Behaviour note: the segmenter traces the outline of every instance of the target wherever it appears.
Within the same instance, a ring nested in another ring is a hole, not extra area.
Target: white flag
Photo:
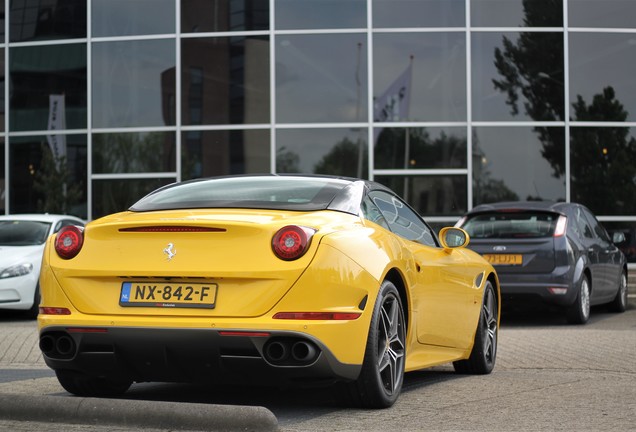
[[[48,130],[53,131],[66,129],[65,118],[65,95],[55,95],[51,94],[49,97],[49,107]],[[66,156],[66,144],[65,135],[58,135],[47,135],[47,140],[53,154],[56,166],[59,170],[59,159]]]
[[[406,120],[409,114],[410,93],[412,70],[412,61],[406,69],[390,86],[382,95],[375,100],[374,105],[374,122],[390,122]]]

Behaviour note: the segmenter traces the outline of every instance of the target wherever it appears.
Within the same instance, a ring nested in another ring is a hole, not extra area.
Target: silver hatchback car
[[[545,302],[563,306],[568,322],[575,324],[584,324],[589,318],[591,306],[607,303],[615,312],[623,312],[627,306],[627,269],[626,258],[615,244],[621,242],[620,238],[612,239],[590,210],[582,205],[575,203],[536,201],[521,201],[479,205],[467,213],[456,225],[467,231],[471,238],[469,247],[483,256],[495,267],[499,276],[503,298],[539,298]]]

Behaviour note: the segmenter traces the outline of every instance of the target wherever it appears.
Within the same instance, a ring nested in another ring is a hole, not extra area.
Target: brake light
[[[67,226],[61,229],[57,234],[54,245],[56,251],[59,256],[64,259],[70,259],[76,256],[81,250],[83,243],[83,228],[71,225],[72,226]]]
[[[566,234],[567,219],[566,216],[560,215],[557,221],[554,234],[554,237],[560,237]]]
[[[297,259],[303,256],[308,249],[313,235],[315,231],[309,228],[291,225],[282,228],[275,234],[272,240],[272,247],[273,251],[278,258],[289,261]]]

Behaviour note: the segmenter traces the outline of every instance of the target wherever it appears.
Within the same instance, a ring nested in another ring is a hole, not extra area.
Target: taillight
[[[273,251],[277,257],[283,260],[294,260],[303,256],[308,249],[313,235],[315,231],[309,228],[292,225],[281,228],[275,235],[272,240],[272,247]]]
[[[554,234],[554,237],[559,237],[563,236],[566,232],[567,220],[566,216],[560,215],[557,221]]]
[[[79,227],[71,225],[63,228],[57,233],[54,246],[57,253],[62,259],[70,259],[76,256],[81,250],[83,243],[83,229]]]

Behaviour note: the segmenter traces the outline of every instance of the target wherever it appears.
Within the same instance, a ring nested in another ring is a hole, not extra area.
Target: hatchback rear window
[[[494,212],[475,215],[467,219],[462,228],[467,231],[471,238],[477,239],[482,238],[528,238],[549,237],[553,236],[559,215],[554,213],[532,212]]]

